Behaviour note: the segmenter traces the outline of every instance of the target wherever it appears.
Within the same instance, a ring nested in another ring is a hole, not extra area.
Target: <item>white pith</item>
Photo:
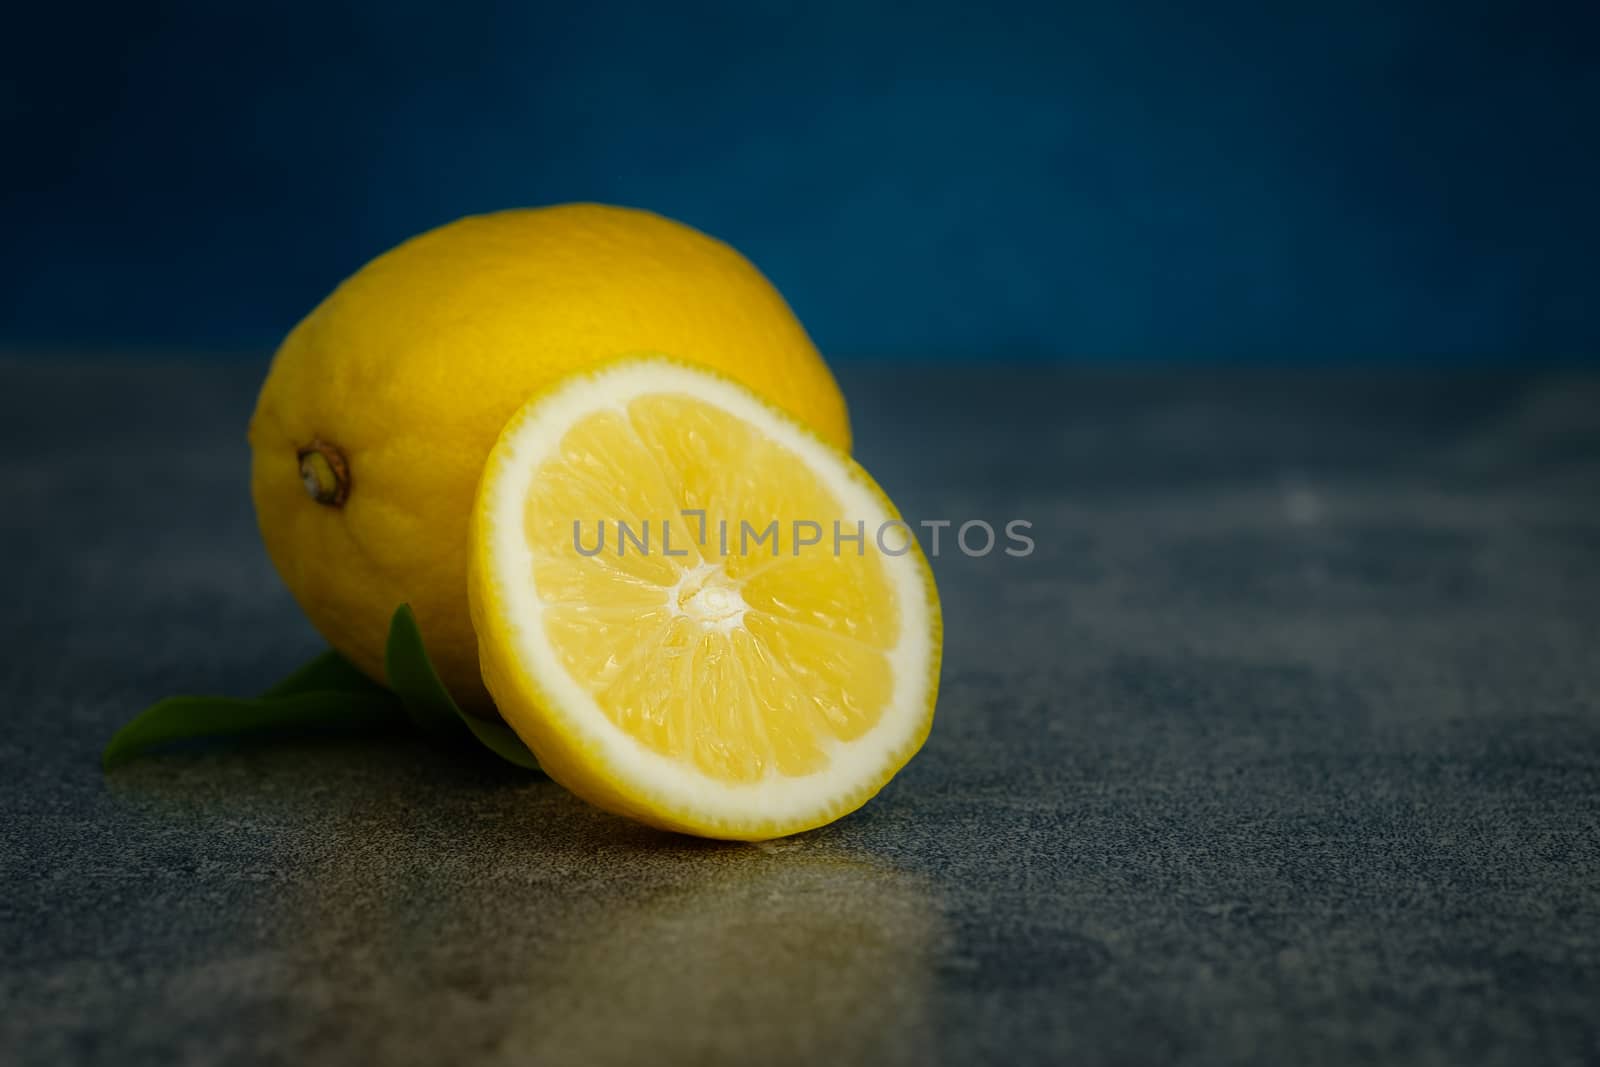
[[[879,784],[887,769],[904,761],[926,726],[931,678],[929,595],[922,563],[913,555],[879,555],[900,612],[900,642],[885,654],[893,677],[892,698],[875,726],[852,742],[826,742],[827,765],[812,775],[788,777],[773,771],[755,783],[731,783],[706,776],[693,765],[654,752],[617,727],[586,690],[566,672],[541,623],[544,606],[534,582],[534,558],[524,531],[524,512],[535,473],[578,421],[602,409],[625,411],[633,399],[652,394],[686,394],[736,416],[800,458],[834,495],[848,524],[863,519],[869,530],[895,518],[854,467],[733,384],[668,362],[642,361],[616,365],[572,381],[536,401],[511,421],[497,446],[480,518],[485,523],[490,572],[511,652],[545,695],[543,714],[557,718],[562,733],[605,765],[606,774],[631,801],[712,824],[735,827],[766,822],[795,823]],[[686,568],[676,587],[667,591],[670,610],[724,632],[742,624],[747,608],[735,584],[723,581],[717,564]]]
[[[728,578],[721,564],[703,562],[695,566],[683,569],[678,581],[667,593],[667,607],[673,617],[687,617],[709,631],[726,633],[741,625],[748,607],[740,591],[742,583]]]

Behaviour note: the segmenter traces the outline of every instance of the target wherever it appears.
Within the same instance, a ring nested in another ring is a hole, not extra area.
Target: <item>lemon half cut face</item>
[[[573,376],[535,397],[507,424],[488,460],[474,509],[470,592],[484,678],[502,715],[557,780],[599,806],[670,829],[716,837],[761,839],[822,825],[862,805],[902,767],[928,736],[936,690],[941,638],[937,595],[926,561],[886,497],[857,464],[745,389],[714,373],[662,359],[634,359]]]

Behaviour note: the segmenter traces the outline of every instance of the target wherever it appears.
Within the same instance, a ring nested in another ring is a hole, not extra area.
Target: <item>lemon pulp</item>
[[[534,401],[507,426],[486,470],[475,518],[473,596],[485,677],[503,715],[559,780],[596,803],[663,825],[717,836],[770,837],[827,821],[867,800],[908,758],[928,732],[938,655],[938,613],[931,579],[913,537],[864,471],[740,387],[709,373],[658,360],[639,360],[579,376]]]

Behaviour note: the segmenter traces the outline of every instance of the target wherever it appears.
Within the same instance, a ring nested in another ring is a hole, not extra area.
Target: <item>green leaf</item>
[[[185,740],[225,738],[262,732],[304,730],[309,728],[358,731],[390,728],[401,720],[392,696],[377,688],[364,694],[335,690],[306,690],[287,695],[249,699],[202,696],[175,696],[161,701],[141,713],[117,732],[102,753],[102,765],[107,771],[156,746]]]
[[[403,603],[394,614],[385,651],[385,668],[390,690],[373,681],[336,651],[324,652],[255,698],[176,696],[151,706],[117,732],[102,754],[102,766],[108,770],[157,746],[186,740],[226,738],[258,733],[315,730],[371,730],[408,722],[430,737],[466,743],[470,737],[510,763],[538,772],[539,764],[514,732],[502,723],[467,715],[455,704],[432,666],[411,608]]]
[[[385,670],[391,688],[399,698],[412,722],[424,732],[440,737],[463,737],[462,727],[486,747],[505,760],[526,769],[540,770],[538,762],[514,732],[502,723],[483,720],[462,711],[443,685],[427,654],[421,633],[409,604],[401,604],[393,615],[385,652]]]
[[[423,732],[439,736],[458,736],[461,729],[461,713],[440,680],[429,658],[413,613],[408,604],[402,604],[393,613],[385,650],[385,671],[390,687],[399,698],[412,722]]]
[[[338,652],[330,648],[265,691],[262,696],[268,698],[285,696],[308,691],[341,691],[357,693],[384,692],[383,687],[368,677]]]
[[[522,741],[518,735],[502,722],[486,720],[463,713],[462,720],[479,742],[506,761],[526,769],[541,773],[542,769],[537,760]]]

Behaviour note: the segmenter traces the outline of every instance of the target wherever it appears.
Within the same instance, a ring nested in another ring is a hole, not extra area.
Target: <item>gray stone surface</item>
[[[471,754],[433,751],[405,737],[336,738],[162,755],[102,777],[95,755],[112,730],[150,700],[177,691],[255,692],[319,647],[260,552],[248,503],[243,428],[262,367],[35,361],[0,364],[0,535],[6,566],[0,793],[0,1057],[8,1063],[946,1062],[1558,1064],[1600,1059],[1600,379],[1575,373],[1178,371],[844,367],[864,459],[911,518],[1031,519],[1039,549],[1030,559],[942,557],[936,563],[948,626],[942,698],[929,746],[878,800],[838,825],[765,847],[720,845],[660,834],[589,809],[554,786]]]

